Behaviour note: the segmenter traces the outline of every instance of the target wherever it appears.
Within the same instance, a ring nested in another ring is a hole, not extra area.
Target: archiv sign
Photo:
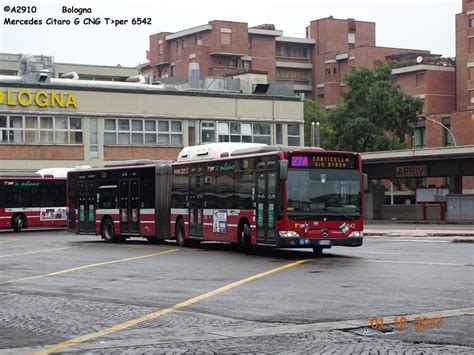
[[[49,92],[42,90],[35,91],[35,92],[25,89],[16,92],[9,89],[0,89],[0,105],[28,107],[34,105],[41,107],[56,107],[65,108],[72,107],[77,108],[77,102],[73,93],[55,92]]]

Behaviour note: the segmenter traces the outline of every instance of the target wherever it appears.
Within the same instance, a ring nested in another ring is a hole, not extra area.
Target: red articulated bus
[[[19,233],[23,228],[36,227],[65,227],[67,223],[66,194],[66,178],[56,178],[52,176],[43,176],[39,174],[16,174],[0,173],[0,229],[12,229]]]
[[[97,234],[109,243],[132,237],[143,237],[154,243],[167,239],[176,239],[180,246],[207,241],[214,241],[240,244],[243,249],[249,249],[256,245],[293,248],[297,247],[312,248],[317,253],[333,246],[361,246],[363,238],[363,200],[364,180],[361,170],[361,159],[357,153],[324,151],[320,149],[291,148],[249,144],[215,143],[206,145],[186,148],[180,153],[177,162],[126,162],[103,168],[69,171],[68,176],[68,230],[78,234]]]
[[[312,248],[316,254],[334,246],[361,246],[363,239],[363,195],[365,180],[361,171],[361,158],[357,153],[325,151],[318,148],[288,148],[260,145],[226,152],[224,147],[219,158],[206,158],[214,147],[225,146],[222,142],[209,145],[184,148],[176,163],[172,164],[171,209],[171,230],[179,245],[184,246],[194,241],[217,241],[239,244],[245,249],[258,245],[293,248],[297,247]]]

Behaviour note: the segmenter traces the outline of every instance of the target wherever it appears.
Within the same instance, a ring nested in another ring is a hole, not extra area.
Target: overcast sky
[[[445,56],[455,56],[455,14],[461,12],[462,0],[314,0],[240,0],[236,1],[200,0],[189,1],[173,0],[160,1],[154,0],[38,0],[32,1],[0,0],[0,53],[28,53],[54,56],[56,62],[132,66],[146,62],[146,53],[149,41],[149,35],[163,31],[173,32],[204,24],[214,19],[246,22],[251,26],[267,23],[275,23],[276,29],[284,31],[284,36],[305,37],[305,28],[311,20],[332,16],[343,19],[349,18],[376,23],[376,42],[377,46],[423,49]],[[77,17],[82,21],[86,18],[101,17],[103,22],[98,26],[70,25],[57,26],[44,24],[48,18],[73,20]],[[5,12],[5,6],[13,6],[19,3],[34,5],[38,8],[35,14],[13,14]],[[26,25],[4,26],[5,16],[14,19],[42,19],[44,25],[38,26]],[[61,9],[65,6],[90,7],[93,14],[62,14]],[[116,27],[104,24],[103,17],[129,19],[128,25]],[[132,26],[130,22],[135,17],[151,17],[151,25]]]

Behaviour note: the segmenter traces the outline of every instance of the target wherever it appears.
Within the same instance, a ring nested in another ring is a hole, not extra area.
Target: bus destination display
[[[341,169],[355,169],[357,168],[355,156],[335,155],[295,155],[290,157],[290,167],[307,168],[318,168]]]

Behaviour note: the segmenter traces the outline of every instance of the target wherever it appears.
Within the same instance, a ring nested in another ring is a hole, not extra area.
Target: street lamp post
[[[320,123],[318,122],[316,122],[316,147],[320,147]]]
[[[440,122],[437,121],[431,118],[424,116],[418,116],[421,118],[425,120],[428,120],[437,124],[443,127],[450,135],[453,141],[453,145],[456,146],[457,146],[455,138],[451,130],[446,126]]]

